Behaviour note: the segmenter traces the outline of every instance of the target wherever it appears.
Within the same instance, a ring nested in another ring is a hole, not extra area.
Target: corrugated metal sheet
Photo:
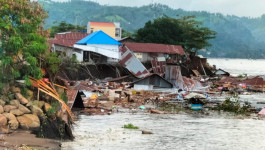
[[[180,66],[171,65],[167,65],[166,67],[165,65],[165,79],[174,85],[174,87],[181,89],[183,89],[183,79],[181,74],[181,70]]]
[[[118,62],[124,67],[128,69],[132,74],[138,78],[143,78],[150,74],[149,72],[141,62],[134,56],[130,50],[126,48],[126,45],[125,48],[120,48],[120,50],[122,53],[122,57],[121,61]]]
[[[125,43],[125,46],[127,46],[127,48],[134,52],[152,53],[160,53],[175,54],[184,55],[185,53],[182,47],[183,46],[177,45],[171,45],[163,44],[147,43]]]
[[[181,70],[180,66],[171,65],[167,65],[169,66],[166,66],[165,79],[169,81],[171,83],[177,88],[182,89],[187,91],[196,90],[200,90],[202,87],[201,83],[199,81],[195,80],[182,76],[181,71]]]
[[[166,61],[158,61],[157,58],[154,58],[151,62],[153,71],[154,73],[159,75],[162,76],[166,73],[165,72]]]
[[[73,46],[75,43],[88,35],[87,33],[77,32],[71,32],[67,33],[61,33],[55,34],[55,38],[47,40],[50,45],[55,44],[68,47],[72,47],[73,49]]]
[[[72,107],[75,101],[78,91],[79,90],[73,90],[75,89],[68,88],[67,91],[67,95],[68,99],[67,104],[70,109],[72,109]]]

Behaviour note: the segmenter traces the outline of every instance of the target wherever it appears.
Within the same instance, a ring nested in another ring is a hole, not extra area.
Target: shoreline
[[[7,148],[7,150],[16,150],[20,148],[21,148],[24,150],[30,150],[34,149],[41,150],[60,150],[61,148],[61,142],[57,140],[44,138],[39,138],[34,134],[32,134],[30,130],[26,130],[18,129],[20,130],[16,130],[9,134],[0,134],[0,148],[1,150]]]

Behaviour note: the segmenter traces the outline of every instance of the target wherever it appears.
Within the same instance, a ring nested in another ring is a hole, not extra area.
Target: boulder
[[[4,111],[3,105],[2,107],[0,104],[0,113],[1,115]]]
[[[18,108],[16,106],[10,105],[5,105],[4,107],[4,111],[8,113],[9,111],[10,113],[10,110]]]
[[[38,117],[38,116],[31,114],[24,114],[24,115],[17,117],[17,119],[19,123],[21,128],[25,129],[29,129],[36,128],[40,127],[40,121]]]
[[[16,100],[17,98],[20,102],[20,103],[25,105],[26,104],[29,102],[21,93],[16,93]]]
[[[19,124],[16,117],[12,114],[10,113],[6,113],[2,114],[8,119],[8,124],[11,130],[12,129],[14,130],[18,128]]]
[[[43,101],[34,100],[33,103],[35,105],[39,107],[40,108],[42,108],[43,107],[45,102]]]
[[[42,110],[43,109],[41,109],[38,107],[34,105],[33,106],[32,104],[31,109],[32,114],[43,117],[44,115],[44,114]]]
[[[16,116],[20,116],[24,114],[21,110],[17,109],[12,109],[14,110],[10,110],[10,113]]]
[[[4,100],[0,99],[0,105],[3,106],[4,106],[6,102]]]
[[[32,112],[26,107],[20,104],[19,105],[18,109],[24,113],[25,114]],[[29,104],[29,103],[28,102],[28,104]]]
[[[7,125],[7,118],[2,114],[0,114],[0,126],[4,126]]]
[[[8,125],[4,125],[6,126],[0,126],[0,130],[3,134],[7,134],[10,133],[10,129]]]
[[[20,103],[18,100],[11,100],[10,103],[10,105],[15,106],[16,106],[17,109]]]
[[[27,107],[31,107],[33,104],[30,100],[26,105]]]
[[[48,103],[44,103],[44,109],[46,113],[50,108],[51,110],[52,106]]]
[[[26,97],[30,100],[33,100],[34,95],[33,91],[29,90],[27,90],[27,94],[28,96]]]
[[[20,93],[21,91],[22,90],[18,87],[12,86],[11,91],[14,93]]]

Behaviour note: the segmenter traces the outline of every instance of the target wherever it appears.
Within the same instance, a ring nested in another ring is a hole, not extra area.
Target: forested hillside
[[[73,0],[70,2],[58,3],[60,2],[53,2],[49,0],[39,0],[39,1],[49,13],[49,17],[47,18],[45,27],[48,28],[57,24],[62,21],[76,25],[86,25],[88,21],[95,21],[114,22],[112,21],[120,22],[123,28],[128,31],[132,32],[144,26],[147,21],[166,15],[170,17],[178,17],[194,15],[196,16],[196,20],[201,21],[203,26],[207,27],[217,32],[217,37],[209,42],[214,46],[205,48],[209,51],[201,53],[205,56],[210,57],[242,58],[265,58],[265,15],[258,18],[252,18],[232,16],[227,16],[217,13],[213,13],[194,11],[185,11],[181,9],[174,10],[164,5],[157,4],[140,7],[130,7],[110,6],[100,5],[96,3],[78,0]]]

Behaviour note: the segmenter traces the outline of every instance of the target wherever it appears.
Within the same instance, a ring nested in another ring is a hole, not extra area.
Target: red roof
[[[250,79],[245,80],[245,82],[247,85],[254,86],[263,86],[264,82],[263,78],[262,78],[258,76],[255,77]]]
[[[111,27],[115,27],[114,23],[110,22],[90,22],[90,26],[100,26]]]
[[[74,44],[78,41],[84,38],[85,37],[89,35],[87,33],[77,32],[70,32],[66,33],[61,33],[55,34],[55,38],[47,40],[50,45],[55,44],[68,47],[73,47]]]
[[[153,53],[162,53],[173,54],[177,54],[184,55],[184,51],[182,47],[183,46],[177,45],[172,45],[162,44],[146,43],[125,43],[124,45],[131,51],[136,52]]]

